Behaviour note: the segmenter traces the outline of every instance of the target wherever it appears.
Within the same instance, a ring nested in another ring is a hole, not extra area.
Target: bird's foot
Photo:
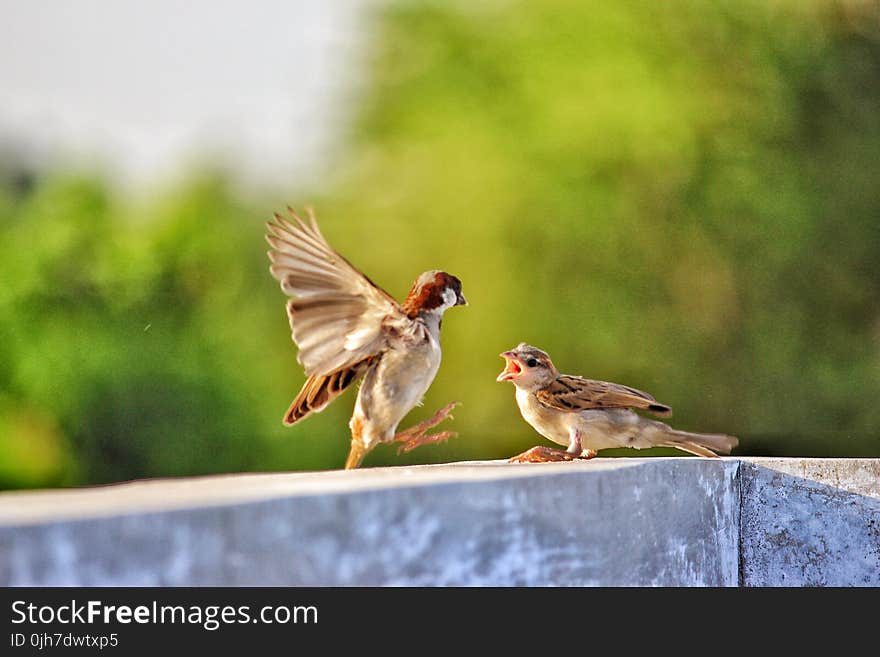
[[[417,437],[422,435],[428,430],[436,426],[443,421],[452,418],[451,413],[452,409],[460,403],[458,402],[451,402],[436,412],[432,417],[417,424],[399,433],[395,437],[395,441],[401,440],[402,441],[408,440],[413,437]]]
[[[405,443],[398,448],[398,453],[410,451],[421,445],[441,442],[457,435],[454,431],[446,431],[434,434],[425,434],[428,430],[436,426],[446,419],[452,419],[451,412],[459,402],[451,402],[436,412],[432,417],[417,424],[399,433],[394,437],[393,441]]]
[[[444,431],[439,433],[422,435],[408,439],[404,444],[398,447],[397,453],[399,454],[411,451],[416,448],[423,445],[439,443],[458,435],[455,431]]]
[[[508,462],[513,463],[530,463],[553,462],[569,461],[574,460],[578,456],[563,450],[543,446],[537,446],[509,459]]]
[[[598,452],[596,450],[588,449],[584,449],[578,457],[579,459],[588,460],[593,458],[597,456]]]

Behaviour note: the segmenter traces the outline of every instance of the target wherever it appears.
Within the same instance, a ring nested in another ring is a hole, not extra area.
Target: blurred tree
[[[524,339],[547,349],[563,370],[635,384],[676,407],[677,426],[740,433],[745,453],[853,455],[880,454],[880,410],[869,401],[879,392],[880,284],[880,170],[880,11],[874,3],[845,2],[715,3],[699,1],[668,4],[553,2],[508,2],[485,5],[396,3],[386,9],[379,24],[373,86],[355,133],[343,181],[322,205],[336,217],[369,216],[371,230],[405,245],[394,262],[416,257],[460,273],[473,303],[466,319],[449,319],[447,358],[428,405],[459,395],[466,403],[459,415],[470,436],[451,447],[458,457],[512,452],[535,440],[516,413],[510,389],[500,393],[491,378],[497,352]]]
[[[269,342],[248,322],[268,317],[269,295],[258,295],[265,269],[260,244],[260,225],[256,211],[242,209],[229,197],[222,179],[195,181],[138,217],[138,209],[116,207],[100,184],[64,177],[44,181],[35,193],[12,208],[3,221],[2,259],[8,284],[0,294],[0,326],[4,355],[2,371],[4,420],[18,430],[5,432],[0,471],[4,486],[83,482],[95,483],[146,476],[189,474],[267,468],[286,462],[275,458],[272,436],[280,437],[280,423],[262,420],[274,415],[264,401],[278,353],[291,352],[286,343],[259,355],[257,347]],[[23,448],[23,434],[38,442],[34,451]]]
[[[874,3],[828,1],[724,4],[696,0],[669,5],[551,1],[540,3],[392,3],[377,9],[371,80],[334,178],[311,194],[323,231],[338,249],[398,298],[420,271],[441,267],[461,277],[470,307],[450,314],[444,324],[444,361],[434,386],[404,427],[453,399],[464,402],[451,426],[461,437],[399,457],[389,447],[374,452],[367,465],[505,457],[541,440],[518,416],[510,386],[495,383],[501,351],[524,340],[547,349],[563,371],[635,385],[674,407],[679,428],[737,433],[745,454],[880,456],[880,376],[880,54],[880,11]],[[240,200],[222,175],[196,176],[148,204],[118,198],[89,176],[58,175],[5,184],[0,193],[0,487],[42,486],[209,472],[339,467],[344,458],[353,393],[289,430],[279,420],[304,377],[295,360],[280,290],[267,273],[262,222],[274,208],[267,200]]]

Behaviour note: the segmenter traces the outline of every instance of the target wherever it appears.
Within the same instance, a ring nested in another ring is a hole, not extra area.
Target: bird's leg
[[[580,456],[583,450],[581,444],[581,431],[575,427],[571,427],[569,431],[570,439],[570,444],[566,451],[566,452],[574,457]]]
[[[460,402],[452,402],[437,411],[432,417],[396,434],[392,441],[405,443],[398,448],[398,453],[408,452],[422,445],[442,442],[457,435],[454,431],[445,431],[433,434],[425,434],[428,430],[436,426],[443,421],[451,417],[451,411]]]
[[[578,456],[567,451],[543,446],[537,446],[509,459],[508,462],[513,463],[535,463],[548,462],[571,461]]]
[[[597,451],[589,448],[584,448],[582,445],[582,433],[577,427],[572,427],[569,432],[570,434],[570,444],[566,451],[575,458],[587,460],[591,459],[597,456]]]
[[[351,431],[351,444],[350,451],[345,464],[345,470],[358,468],[369,450],[364,443],[363,438],[363,419],[355,413],[351,419],[349,424]]]

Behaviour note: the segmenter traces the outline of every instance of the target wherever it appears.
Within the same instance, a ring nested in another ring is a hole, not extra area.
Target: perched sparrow
[[[402,441],[401,450],[408,451],[422,444],[438,442],[456,434],[449,432],[427,435],[427,431],[448,417],[455,403],[446,406],[429,419],[397,435],[398,424],[415,405],[419,404],[438,371],[441,359],[439,336],[443,312],[452,306],[466,305],[459,279],[442,271],[427,271],[418,277],[402,305],[366,277],[326,242],[310,209],[308,224],[289,208],[290,220],[274,214],[275,222],[267,223],[271,274],[280,282],[282,290],[293,298],[286,303],[293,340],[299,348],[298,360],[309,377],[283,418],[288,426],[323,408],[355,382],[363,378],[349,425],[351,432],[351,447],[345,469],[357,468],[368,452],[381,442]]]
[[[642,417],[630,409],[644,410],[659,416],[671,416],[671,408],[658,402],[649,394],[623,385],[560,374],[546,352],[522,342],[516,349],[499,354],[506,360],[506,366],[496,381],[512,381],[516,387],[516,400],[524,419],[543,436],[558,444],[567,446],[566,451],[538,446],[512,458],[511,462],[530,462],[559,461],[595,457],[598,450],[617,447],[646,448],[661,446],[672,447],[700,456],[715,457],[717,452],[727,454],[739,443],[736,437],[718,434],[699,434],[675,430],[664,423]]]

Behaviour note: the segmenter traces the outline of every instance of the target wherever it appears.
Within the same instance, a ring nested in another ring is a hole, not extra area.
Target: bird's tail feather
[[[735,437],[722,434],[705,434],[693,433],[675,430],[670,430],[667,434],[668,440],[657,444],[661,446],[677,448],[702,457],[716,457],[720,454],[730,454],[733,448],[737,447],[739,440]]]
[[[334,399],[354,383],[359,380],[371,363],[373,357],[369,357],[346,368],[341,369],[327,375],[320,375],[314,374],[309,377],[285,414],[283,421],[284,425],[291,425],[304,418],[314,412],[320,412]]]

